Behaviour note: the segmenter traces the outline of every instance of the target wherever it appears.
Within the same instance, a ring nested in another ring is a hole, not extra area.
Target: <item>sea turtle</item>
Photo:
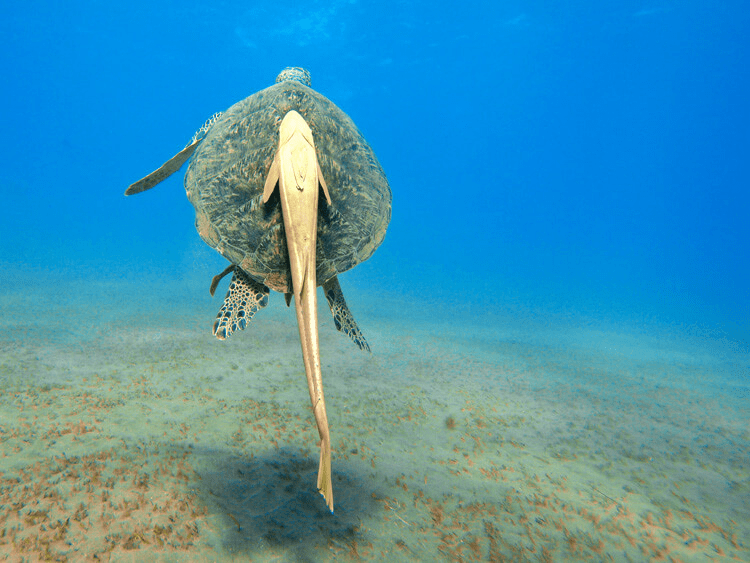
[[[330,460],[330,439],[322,387],[317,326],[316,286],[322,285],[338,330],[347,334],[363,351],[370,348],[347,307],[336,276],[367,259],[382,242],[391,216],[391,191],[385,175],[373,151],[349,117],[325,97],[311,89],[309,71],[290,67],[280,73],[275,84],[212,116],[180,152],[155,171],[127,188],[126,196],[150,189],[180,168],[192,156],[184,181],[186,193],[196,212],[196,227],[202,239],[232,263],[211,281],[211,295],[223,276],[233,273],[228,292],[214,324],[213,333],[221,340],[247,325],[257,311],[268,303],[269,288],[285,294],[287,306],[294,297],[303,357],[313,410],[319,432],[321,451],[317,486],[329,508],[333,512]]]

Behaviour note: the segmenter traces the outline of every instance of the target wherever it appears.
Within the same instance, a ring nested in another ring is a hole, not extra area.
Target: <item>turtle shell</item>
[[[280,123],[288,111],[295,110],[302,115],[312,130],[318,160],[332,201],[331,205],[320,195],[317,229],[316,270],[318,285],[366,260],[383,241],[391,214],[391,191],[385,175],[374,153],[351,119],[328,99],[297,80],[284,80],[233,105],[210,127],[193,156],[184,180],[187,195],[196,212],[196,227],[203,240],[257,281],[277,291],[291,293],[292,282],[278,189],[266,204],[262,203],[264,184],[278,146]]]

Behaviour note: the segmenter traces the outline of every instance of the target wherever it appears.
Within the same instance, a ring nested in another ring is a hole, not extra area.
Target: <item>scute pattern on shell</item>
[[[185,190],[196,211],[196,227],[203,240],[257,281],[277,291],[291,293],[291,278],[278,190],[266,204],[262,203],[264,183],[278,145],[278,133],[281,120],[288,111],[295,110],[303,116],[312,130],[319,163],[332,200],[332,207],[320,196],[317,241],[317,285],[369,258],[383,239],[391,216],[391,191],[384,173],[372,150],[349,117],[325,97],[297,81],[284,81],[252,95],[229,108],[209,130],[193,157],[185,177]]]

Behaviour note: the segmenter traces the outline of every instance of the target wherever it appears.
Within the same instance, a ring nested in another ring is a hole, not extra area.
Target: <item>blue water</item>
[[[24,284],[44,294],[46,280],[69,279],[74,289],[109,280],[139,281],[190,280],[199,271],[201,292],[225,262],[203,246],[193,228],[194,212],[184,195],[181,172],[148,193],[125,199],[124,189],[181,149],[207,117],[270,85],[282,67],[301,66],[311,70],[312,86],[349,114],[375,150],[393,190],[393,216],[385,241],[369,261],[342,278],[353,292],[409,305],[415,325],[441,334],[449,326],[466,326],[464,337],[491,340],[478,347],[493,355],[492,339],[504,329],[487,322],[522,315],[555,332],[554,345],[586,341],[586,335],[566,334],[565,322],[577,329],[595,325],[617,334],[658,334],[662,341],[700,339],[697,356],[730,366],[717,377],[747,387],[750,337],[750,72],[750,8],[746,2],[654,1],[613,3],[585,0],[561,3],[507,2],[291,2],[115,2],[5,2],[0,9],[0,57],[2,134],[0,138],[0,291],[22,298]],[[114,303],[126,319],[139,305],[110,293],[90,298]],[[362,309],[373,318],[398,319],[372,303]],[[443,310],[444,316],[420,315],[420,303]]]
[[[180,178],[136,201],[122,198],[123,188],[179,149],[207,117],[271,83],[281,68],[295,64],[310,69],[314,87],[343,108],[364,132],[387,173],[394,192],[393,220],[386,243],[376,254],[374,268],[393,273],[403,291],[461,293],[461,299],[484,299],[501,308],[504,294],[556,305],[664,318],[709,325],[747,343],[750,312],[750,235],[747,155],[750,131],[748,57],[744,39],[750,14],[743,2],[655,2],[621,7],[586,1],[546,8],[524,3],[396,3],[390,5],[344,2],[247,4],[153,3],[10,3],[1,8],[3,129],[0,180],[3,197],[0,256],[5,261],[69,266],[80,262],[115,270],[149,259],[172,260],[185,249],[193,211],[180,193]]]

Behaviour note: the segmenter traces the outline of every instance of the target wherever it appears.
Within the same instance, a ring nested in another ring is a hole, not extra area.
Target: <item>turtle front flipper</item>
[[[191,140],[186,147],[166,162],[158,169],[136,182],[130,185],[125,192],[125,195],[133,195],[148,190],[152,188],[179,170],[183,165],[192,155],[204,137],[210,127],[221,117],[222,113],[218,112],[205,122],[203,126],[196,132]]]
[[[214,323],[213,333],[218,339],[223,340],[227,338],[234,332],[245,328],[246,324],[251,320],[256,312],[268,304],[269,288],[251,278],[238,267],[234,267],[234,271],[227,295]],[[223,274],[228,273],[226,269]]]
[[[125,192],[125,195],[133,195],[148,190],[152,188],[180,169],[184,163],[188,160],[198,146],[197,141],[190,144],[165,163],[159,168],[145,177],[130,185]]]
[[[366,340],[357,325],[346,303],[339,283],[335,275],[323,285],[324,292],[332,313],[335,325],[337,330],[344,333],[349,336],[356,345],[362,350],[370,352],[370,348]]]

